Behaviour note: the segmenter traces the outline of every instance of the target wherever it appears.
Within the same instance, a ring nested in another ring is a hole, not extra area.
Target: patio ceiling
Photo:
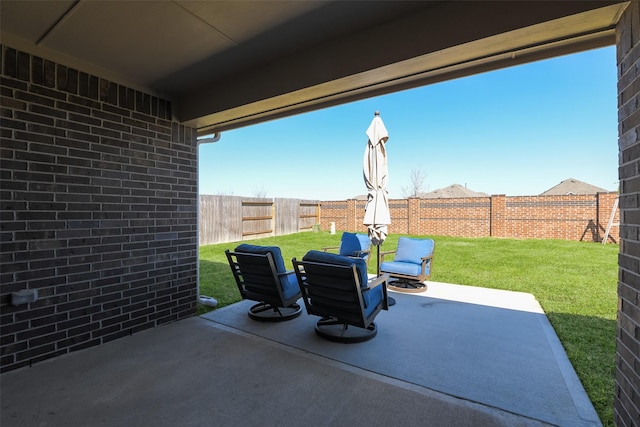
[[[2,43],[170,99],[177,120],[199,129],[201,135],[440,81],[559,55],[615,44],[614,27],[627,3],[620,1],[371,1],[97,1],[73,0],[43,1],[1,0],[0,7]]]

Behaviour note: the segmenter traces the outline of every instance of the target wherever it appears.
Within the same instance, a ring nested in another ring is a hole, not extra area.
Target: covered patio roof
[[[121,2],[76,0],[31,1],[3,0],[1,5],[1,41],[22,50],[129,86],[146,90],[171,101],[175,118],[203,135],[386,93],[545,58],[615,44],[614,26],[627,3],[621,1],[577,1],[565,2],[531,1],[222,1],[205,2],[180,0],[170,1]]]

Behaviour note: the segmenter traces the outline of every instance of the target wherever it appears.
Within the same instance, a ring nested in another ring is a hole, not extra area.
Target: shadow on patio
[[[430,282],[426,294],[392,294],[398,303],[377,317],[378,335],[372,341],[356,344],[331,343],[314,334],[315,317],[304,314],[292,321],[273,324],[251,321],[246,314],[252,301],[243,301],[203,315],[146,331],[126,338],[2,375],[2,426],[77,425],[107,425],[111,426],[294,425],[332,426],[351,425],[494,425],[515,426],[555,425],[570,426],[601,425],[596,414],[552,328],[534,297],[528,294]]]

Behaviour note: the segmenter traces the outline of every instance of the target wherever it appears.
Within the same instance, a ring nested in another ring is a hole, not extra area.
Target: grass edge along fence
[[[431,236],[436,242],[432,281],[532,293],[539,301],[563,346],[604,426],[613,426],[613,413],[617,300],[618,246],[561,240],[470,238]],[[224,253],[224,249],[234,249],[238,241],[200,247],[200,293],[217,298],[221,307],[239,301],[240,297]],[[251,243],[280,246],[288,269],[292,268],[291,257],[301,258],[308,250],[339,245],[341,231],[333,235],[324,231],[316,233],[299,233],[255,240]],[[396,247],[398,235],[393,233],[383,244],[382,249],[391,250]],[[376,264],[372,262],[369,268],[373,274]]]

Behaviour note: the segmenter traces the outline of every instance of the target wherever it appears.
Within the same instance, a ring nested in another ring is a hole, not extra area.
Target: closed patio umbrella
[[[380,246],[384,241],[388,233],[388,226],[391,222],[388,200],[388,167],[386,149],[386,143],[389,137],[387,131],[378,111],[376,111],[372,122],[367,130],[368,141],[363,160],[363,171],[364,179],[368,192],[368,198],[363,222],[368,228],[368,233],[372,243],[377,247],[377,275],[380,275]]]

